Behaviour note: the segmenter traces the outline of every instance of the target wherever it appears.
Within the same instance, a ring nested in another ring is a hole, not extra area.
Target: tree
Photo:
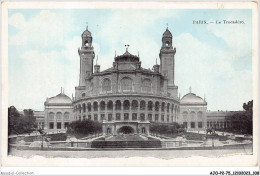
[[[227,115],[227,119],[232,123],[232,126],[228,131],[245,134],[252,134],[253,126],[253,100],[243,104],[243,107],[244,111],[235,113],[228,116]]]
[[[81,120],[71,122],[68,127],[67,133],[74,135],[77,139],[78,138],[81,136],[85,136],[90,134],[94,134],[101,133],[102,131],[102,124],[96,121],[91,121],[93,120],[85,119],[87,120],[79,121]]]
[[[33,110],[29,109],[25,109],[24,111],[24,115],[20,113],[19,112],[14,106],[10,106],[8,109],[8,135],[13,134],[18,134],[29,133],[36,129],[36,123],[35,125],[36,118],[34,117]]]

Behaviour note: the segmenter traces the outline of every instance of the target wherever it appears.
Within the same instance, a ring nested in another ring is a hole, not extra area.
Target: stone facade
[[[95,55],[93,46],[91,32],[86,29],[82,35],[82,46],[79,50],[80,62],[80,83],[75,89],[75,96],[73,99],[73,113],[76,120],[90,119],[99,121],[103,123],[104,132],[118,133],[115,129],[126,122],[133,128],[135,132],[143,132],[148,133],[148,127],[140,130],[139,127],[143,126],[149,126],[149,122],[153,121],[158,122],[167,123],[178,122],[179,106],[178,87],[174,83],[174,56],[177,50],[172,48],[172,35],[168,29],[164,32],[162,39],[162,47],[160,53],[160,65],[154,65],[153,70],[142,68],[139,56],[133,55],[129,53],[127,48],[124,54],[114,57],[114,61],[111,68],[100,72],[100,65],[95,65],[93,70],[93,60]],[[109,128],[110,130],[104,129]]]
[[[194,130],[205,130],[207,127],[207,117],[206,113],[207,107],[207,102],[200,97],[195,94],[190,92],[184,96],[183,97],[180,102],[180,116],[179,123],[183,124],[187,129],[191,131]]]
[[[72,102],[71,98],[70,98],[62,92],[61,93],[55,96],[56,97],[47,98],[47,99],[44,104],[45,106],[44,112],[45,120],[45,129],[48,129],[48,131],[53,131],[58,132],[65,131],[69,123],[70,122],[74,120],[73,117],[73,109]]]
[[[207,102],[195,94],[191,92],[181,98],[178,95],[178,86],[175,85],[174,78],[175,60],[176,48],[173,48],[172,35],[168,29],[163,33],[161,50],[159,51],[160,65],[156,63],[151,70],[142,67],[140,57],[129,53],[127,44],[126,52],[121,55],[115,55],[114,60],[110,68],[102,71],[100,70],[101,66],[92,64],[95,57],[94,47],[92,45],[93,38],[91,33],[87,28],[82,34],[82,45],[78,52],[80,58],[79,85],[75,87],[75,97],[70,98],[62,92],[56,96],[47,99],[45,103],[44,118],[44,124],[45,128],[51,131],[55,130],[60,131],[65,130],[69,122],[76,120],[80,120],[89,119],[101,122],[103,125],[103,134],[119,134],[123,129],[136,133],[142,133],[149,134],[149,126],[150,122],[167,123],[177,122],[186,126],[188,130],[204,130],[212,126],[212,117],[217,118],[216,122],[222,119],[223,125],[227,124],[224,119],[225,114],[220,117],[216,114],[212,113],[207,113]],[[43,125],[42,121],[39,126]]]

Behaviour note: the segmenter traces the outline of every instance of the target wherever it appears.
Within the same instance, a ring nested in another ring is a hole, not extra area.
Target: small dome
[[[170,31],[169,32],[168,27],[164,33],[163,32],[163,37],[172,37],[172,35]]]
[[[118,62],[122,61],[121,62],[127,61],[130,62],[139,62],[139,57],[131,54],[127,51],[124,53],[125,54],[115,57],[115,61]]]
[[[71,98],[64,94],[65,93],[61,93],[53,97],[49,98],[45,101],[45,105],[72,105],[72,101]]]
[[[82,33],[82,37],[88,37],[86,36],[91,37],[91,32],[87,29]]]
[[[201,97],[197,96],[195,96],[197,95],[193,93],[189,93],[184,96],[182,98],[180,102],[182,104],[202,104],[206,105],[207,104]]]

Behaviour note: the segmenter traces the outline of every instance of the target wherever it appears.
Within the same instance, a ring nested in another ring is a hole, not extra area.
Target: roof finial
[[[116,56],[116,49],[115,51],[115,58]]]
[[[126,47],[126,51],[128,51],[128,47],[131,45],[127,44],[124,46]]]
[[[139,50],[138,52],[138,58],[139,56]]]
[[[205,92],[204,94],[204,101],[206,101]]]
[[[156,66],[157,64],[157,57],[156,59]]]
[[[97,54],[96,64],[97,66],[98,56]]]
[[[166,23],[167,28],[165,29],[168,29],[168,23]]]
[[[88,31],[88,22],[85,23],[87,24],[86,28]]]
[[[190,85],[190,94],[192,91],[192,89]]]

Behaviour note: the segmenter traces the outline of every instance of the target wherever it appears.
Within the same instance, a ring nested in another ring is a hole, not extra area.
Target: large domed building
[[[155,64],[152,70],[143,68],[139,54],[135,55],[128,51],[128,45],[126,45],[126,51],[121,55],[115,55],[114,60],[110,68],[102,71],[100,69],[100,65],[94,65],[95,52],[92,43],[93,38],[91,33],[87,28],[82,34],[82,45],[78,52],[80,59],[80,68],[79,85],[75,87],[75,97],[70,98],[62,92],[55,97],[47,98],[45,103],[44,120],[45,129],[50,131],[57,130],[65,130],[70,121],[89,119],[101,122],[103,126],[103,134],[117,134],[126,132],[149,134],[149,126],[150,122],[169,123],[177,122],[184,125],[190,130],[201,130],[207,128],[207,117],[206,119],[207,102],[195,94],[191,92],[181,98],[178,95],[178,87],[174,82],[174,71],[176,50],[173,46],[172,41],[172,35],[168,27],[162,36],[162,45],[159,52],[160,64]]]
[[[103,132],[109,134],[117,134],[122,132],[126,129],[136,133],[149,133],[149,125],[151,121],[166,123],[178,122],[179,106],[178,88],[174,83],[174,56],[176,52],[172,45],[172,35],[168,29],[164,32],[162,39],[162,45],[160,53],[160,65],[154,65],[152,70],[143,68],[139,56],[130,53],[127,45],[125,53],[114,57],[114,61],[109,69],[100,72],[100,65],[93,65],[93,61],[95,57],[95,53],[92,44],[92,34],[86,29],[82,35],[82,46],[78,51],[80,58],[80,76],[79,85],[75,89],[75,96],[73,99],[73,104],[74,120],[92,119],[103,123]]]
[[[189,93],[182,97],[182,98],[180,101],[180,116],[179,123],[183,124],[187,129],[192,130],[198,130],[205,129],[207,126],[206,112],[207,108],[207,102],[200,97],[190,91],[190,93]]]

